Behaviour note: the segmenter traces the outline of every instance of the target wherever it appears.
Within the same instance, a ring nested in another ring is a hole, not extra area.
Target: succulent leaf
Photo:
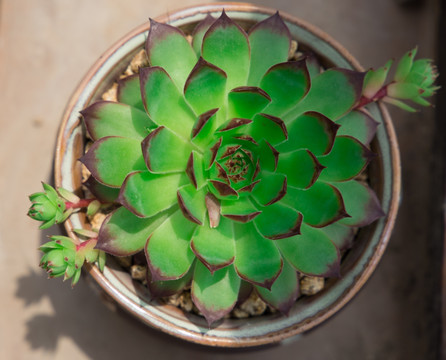
[[[259,232],[265,237],[272,240],[282,239],[300,234],[300,228],[302,221],[302,215],[294,209],[281,202],[277,202],[264,208],[263,207],[261,213],[254,221],[255,224]]]
[[[101,203],[97,200],[93,200],[87,207],[87,216],[92,216],[98,212],[101,206]]]
[[[321,231],[325,233],[336,246],[340,251],[346,250],[352,247],[355,236],[356,230],[352,227],[341,224],[342,220],[339,222],[333,223],[327,226],[320,228]]]
[[[147,284],[149,291],[153,298],[157,298],[171,296],[180,293],[185,287],[191,283],[195,267],[196,266],[192,265],[186,275],[177,280],[161,281],[152,281],[150,271],[147,271]]]
[[[262,212],[246,197],[244,197],[234,201],[228,200],[221,200],[221,215],[237,222],[245,223],[251,221],[258,216]]]
[[[286,260],[298,271],[306,275],[314,276],[335,277],[340,277],[340,256],[339,251],[329,237],[323,233],[320,229],[315,229],[302,223],[301,231],[301,235],[284,239],[278,240],[276,242]]]
[[[76,203],[80,201],[80,198],[72,192],[67,190],[67,189],[60,187],[58,188],[57,189],[57,193],[64,199],[72,203]]]
[[[365,74],[349,70],[336,68],[327,70],[312,79],[310,90],[307,95],[302,101],[298,103],[296,107],[286,114],[283,119],[287,122],[295,118],[299,115],[307,111],[314,111],[319,112],[331,119],[335,120],[350,111],[359,100],[362,94],[363,82]],[[319,100],[324,97],[324,101]]]
[[[119,103],[123,103],[141,110],[145,112],[145,109],[142,101],[139,74],[135,74],[118,80],[117,99]]]
[[[197,227],[192,237],[191,248],[196,256],[212,273],[219,269],[227,266],[233,263],[235,256],[235,243],[233,231],[233,223],[229,219],[221,218],[217,227],[211,228],[208,221],[204,222],[203,226]]]
[[[299,294],[299,281],[297,271],[286,261],[284,261],[283,268],[281,273],[272,286],[270,290],[257,286],[255,286],[257,292],[262,299],[268,304],[285,315],[287,315],[294,304]]]
[[[141,142],[142,151],[146,165],[150,172],[163,174],[166,173],[181,172],[185,170],[185,165],[193,148],[191,144],[163,126],[160,126],[153,131]]]
[[[99,139],[98,141],[94,142],[89,150],[80,160],[87,168],[96,180],[107,186],[114,187],[120,187],[129,173],[134,171],[147,170],[141,151],[140,141],[133,139],[121,137],[116,137],[112,136]],[[125,162],[121,161],[125,158]]]
[[[173,207],[163,212],[158,213],[154,216],[149,218],[142,218],[138,217],[124,207],[120,207],[106,217],[103,224],[100,229],[96,248],[116,256],[125,256],[135,254],[143,249],[149,236],[156,229],[179,208]]]
[[[149,129],[156,127],[144,111],[128,105],[109,101],[99,101],[88,107],[81,112],[85,122],[88,132],[93,140],[97,140],[104,137],[113,136],[118,136],[140,140],[147,136]]]
[[[187,273],[193,262],[195,257],[190,247],[190,242],[194,231],[197,225],[191,222],[185,218],[180,210],[177,210],[160,225],[155,229],[148,239],[145,247],[146,257],[153,281],[168,280],[175,280],[181,278]]]
[[[228,75],[227,84],[227,88],[232,89],[237,87],[246,85],[248,75],[250,58],[250,49],[248,37],[244,30],[224,13],[212,24],[204,36],[202,47],[202,55],[204,59],[222,69]]]
[[[284,174],[287,174],[287,184],[290,186],[303,189],[306,189],[310,187],[315,183],[324,167],[319,162],[315,156],[308,150],[296,150],[296,151],[283,154],[280,156],[277,168],[277,172]]]
[[[263,90],[257,87],[242,86],[231,90],[228,95],[228,118],[241,118],[250,119],[256,114],[260,112],[267,106],[271,99],[267,93]]]
[[[260,169],[272,172],[276,171],[279,159],[279,153],[267,140],[262,140],[259,144],[258,152],[260,163]]]
[[[203,156],[199,153],[195,151],[192,151],[189,157],[186,168],[186,173],[192,185],[197,189],[203,188],[206,184],[204,173],[204,169]]]
[[[146,44],[146,50],[151,66],[162,66],[167,72],[175,83],[178,88],[182,90],[185,82],[190,72],[194,66],[197,60],[197,56],[182,31],[177,28],[167,24],[160,23],[150,18],[150,28]]]
[[[197,114],[202,114],[207,112],[212,109],[222,107],[225,102],[227,75],[223,70],[200,57],[197,63],[188,77],[184,87],[184,96],[188,103],[195,112]]]
[[[251,51],[251,57],[248,81],[248,85],[253,86],[257,86],[265,73],[270,67],[276,64],[287,61],[289,51],[291,46],[291,36],[287,27],[278,13],[261,21],[252,27],[249,32],[249,40]]]
[[[246,132],[248,134],[257,142],[259,142],[264,139],[274,146],[275,145],[283,142],[288,139],[288,133],[287,128],[284,123],[280,118],[273,116],[265,114],[260,113],[255,115],[252,122]]]
[[[370,160],[376,156],[375,154],[353,137],[347,136],[338,136],[330,153],[326,155],[317,157],[322,165],[326,167],[322,172],[319,179],[326,181],[344,181],[352,179],[363,171],[370,161]]]
[[[230,312],[237,302],[241,279],[237,275],[232,266],[229,266],[211,273],[203,264],[197,262],[194,273],[191,290],[192,299],[197,307],[207,320],[209,326],[217,320],[223,317]]]
[[[400,60],[397,66],[396,72],[394,77],[395,81],[400,82],[404,81],[405,79],[409,74],[413,65],[414,59],[415,56],[417,52],[417,48],[414,48],[405,54]]]
[[[218,109],[212,109],[200,115],[199,116],[194,125],[191,132],[191,142],[203,150],[214,140],[214,132],[216,129],[217,114]]]
[[[185,217],[191,221],[199,225],[203,225],[205,219],[206,213],[205,198],[207,191],[203,189],[197,190],[193,185],[189,184],[180,188],[177,192],[177,198],[179,206]]]
[[[343,135],[350,136],[356,138],[360,142],[366,145],[370,144],[376,133],[377,127],[380,124],[374,120],[370,115],[361,110],[354,110],[337,120],[336,124],[341,125],[337,133],[338,136]]]
[[[286,194],[287,188],[287,179],[286,175],[280,173],[268,172],[265,171],[260,173],[260,181],[255,186],[252,191],[252,195],[257,202],[264,206],[270,205],[280,200]]]
[[[393,63],[393,60],[389,60],[384,66],[379,68],[376,70],[370,69],[366,74],[364,80],[363,91],[363,95],[369,98],[373,98],[378,91],[383,87],[387,77],[389,71]]]
[[[310,78],[305,61],[290,61],[277,64],[270,68],[263,77],[260,83],[260,87],[270,96],[271,102],[264,112],[271,115],[282,117],[285,113],[293,108],[308,92],[310,88]]]
[[[174,83],[166,71],[160,67],[150,67],[140,69],[140,80],[143,103],[146,110],[153,122],[160,126],[164,126],[176,134],[186,139],[189,138],[192,127],[195,122],[196,116],[187,104],[182,94],[176,87]]]
[[[283,198],[282,202],[302,213],[303,217],[303,222],[314,227],[323,227],[349,216],[346,211],[343,199],[339,190],[330,184],[319,181],[307,190],[302,190],[292,187],[288,187],[287,195]]]
[[[235,251],[236,255],[234,265],[238,275],[243,279],[253,284],[270,289],[272,285],[281,272],[283,262],[280,254],[274,242],[262,236],[253,224],[253,222],[249,222],[245,224],[234,222]]]
[[[184,173],[165,174],[155,174],[148,171],[130,173],[126,178],[121,188],[118,200],[122,205],[139,217],[151,217],[155,215],[159,212],[168,209],[177,203],[177,189],[184,185],[189,181]]]
[[[92,176],[91,176],[83,183],[94,196],[95,198],[104,203],[113,203],[117,200],[120,190],[119,188],[114,188],[106,186],[100,183]]]
[[[346,210],[351,216],[351,217],[343,219],[339,222],[345,225],[360,227],[366,226],[379,218],[384,216],[385,214],[382,209],[379,201],[376,195],[366,183],[353,180],[345,183],[336,183],[336,186],[341,193],[344,201]]]
[[[339,126],[328,118],[320,113],[316,112],[307,112],[300,115],[287,123],[288,138],[289,140],[282,143],[277,146],[278,152],[283,153],[293,151],[297,149],[307,149],[315,155],[321,155],[326,154],[331,151]]]
[[[214,19],[210,14],[207,14],[205,18],[197,24],[192,33],[192,46],[194,50],[198,57],[202,54],[201,53],[203,38],[205,34],[210,27],[215,21],[215,17]]]

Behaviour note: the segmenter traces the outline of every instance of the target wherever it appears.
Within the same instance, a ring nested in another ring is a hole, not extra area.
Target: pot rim
[[[392,177],[388,213],[382,230],[380,239],[373,253],[364,269],[356,279],[355,283],[327,308],[313,316],[309,321],[264,335],[257,335],[249,337],[236,338],[232,335],[225,337],[215,337],[181,328],[161,317],[156,316],[148,319],[140,314],[141,305],[130,299],[117,289],[99,270],[96,266],[87,265],[86,269],[104,291],[126,310],[144,322],[167,333],[186,340],[206,345],[226,347],[242,347],[255,346],[277,342],[302,333],[318,325],[336,313],[350,301],[363,286],[375,269],[387,245],[397,214],[401,184],[401,175],[399,151],[395,131],[386,107],[382,104],[378,104],[389,146]],[[83,92],[94,76],[102,67],[109,57],[116,53],[124,44],[137,35],[148,31],[149,27],[148,23],[139,26],[120,39],[103,54],[90,69],[79,84],[70,99],[63,114],[56,146],[54,169],[55,183],[57,187],[62,186],[63,170],[62,166],[67,148],[66,140],[80,124],[80,119],[69,126],[68,121]],[[208,4],[189,7],[155,18],[156,21],[169,23],[186,21],[190,17],[211,12],[219,12],[224,8],[228,13],[235,12],[242,18],[249,18],[246,14],[272,15],[277,11],[270,8],[246,3],[222,2]],[[365,71],[355,58],[339,43],[317,27],[287,13],[280,13],[284,20],[304,29],[331,46],[355,69],[361,71]],[[67,234],[73,235],[73,225],[70,219],[64,223]]]

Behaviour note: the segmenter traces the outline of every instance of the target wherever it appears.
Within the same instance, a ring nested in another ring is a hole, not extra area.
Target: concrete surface
[[[232,350],[211,349],[185,343],[152,330],[123,313],[112,313],[90,289],[83,279],[74,290],[60,281],[49,281],[37,265],[40,255],[36,250],[45,236],[55,231],[38,232],[36,224],[25,216],[28,206],[27,195],[40,189],[40,180],[50,181],[54,139],[65,104],[78,82],[96,58],[123,34],[152,17],[184,6],[201,3],[193,0],[156,2],[148,0],[0,0],[0,166],[0,268],[2,276],[0,303],[0,346],[2,359],[188,359],[263,359],[294,358],[315,360],[382,359],[433,359],[438,357],[439,318],[436,309],[438,302],[435,289],[437,276],[435,245],[429,228],[434,199],[431,195],[432,142],[435,134],[433,108],[412,115],[392,108],[392,113],[399,137],[402,155],[404,191],[402,205],[395,231],[388,249],[377,271],[358,296],[337,316],[299,340],[278,346],[246,350]],[[438,6],[436,2],[427,0],[417,7],[404,8],[390,0],[275,0],[257,0],[253,3],[275,7],[311,22],[329,33],[344,45],[366,67],[382,65],[389,57],[398,57],[418,43],[420,56],[435,57]]]

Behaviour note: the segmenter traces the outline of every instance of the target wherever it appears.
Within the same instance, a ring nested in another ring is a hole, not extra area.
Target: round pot
[[[359,230],[354,246],[343,258],[341,269],[342,278],[328,280],[323,291],[314,296],[299,299],[292,308],[288,317],[277,314],[265,315],[247,320],[239,319],[225,319],[210,330],[204,318],[183,311],[175,307],[151,301],[148,292],[143,285],[133,282],[127,273],[114,264],[112,256],[108,258],[105,270],[102,274],[95,266],[88,267],[89,273],[104,291],[126,310],[148,325],[183,339],[207,345],[230,347],[256,346],[279,341],[311,329],[336,313],[359,291],[376,267],[387,245],[397,212],[400,189],[400,164],[398,147],[392,123],[385,106],[373,104],[369,109],[375,119],[381,123],[371,149],[379,155],[369,166],[369,181],[379,198],[387,216],[366,227]],[[93,66],[82,81],[69,102],[63,117],[57,144],[55,164],[55,186],[78,191],[81,185],[81,164],[77,161],[83,154],[85,137],[79,113],[86,106],[99,98],[102,94],[124,70],[133,56],[142,48],[150,25],[144,24],[131,32],[109,49]],[[340,45],[326,34],[308,23],[287,14],[281,13],[293,37],[300,45],[312,50],[326,66],[336,66],[363,71],[356,60]],[[213,3],[170,13],[155,20],[182,28],[187,34],[208,12],[216,17],[224,8],[229,16],[246,28],[275,13],[275,10],[249,4],[229,3]],[[85,218],[80,214],[75,214],[64,224],[70,236],[73,228],[85,227]]]

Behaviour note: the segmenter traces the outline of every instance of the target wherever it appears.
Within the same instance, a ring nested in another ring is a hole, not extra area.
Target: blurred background
[[[42,232],[37,229],[37,224],[25,216],[29,205],[27,195],[40,190],[40,181],[51,181],[55,138],[65,105],[78,83],[96,59],[109,47],[130,30],[154,17],[188,6],[204,3],[196,0],[75,0],[0,0],[0,254],[1,285],[0,308],[0,347],[3,359],[184,359],[222,359],[230,356],[236,359],[253,359],[294,358],[315,360],[382,359],[441,359],[441,283],[443,236],[443,221],[445,118],[444,92],[439,91],[437,108],[428,108],[418,113],[410,114],[390,108],[399,138],[403,170],[403,198],[395,230],[387,250],[375,273],[362,290],[338,315],[309,333],[280,345],[247,350],[213,349],[187,343],[152,330],[120,311],[111,311],[91,289],[83,278],[73,291],[69,284],[58,280],[50,281],[38,266],[40,255],[37,249],[44,237],[57,231]],[[445,10],[441,0],[298,0],[253,0],[252,3],[276,8],[312,23],[331,35],[347,48],[365,68],[382,65],[390,58],[397,58],[418,44],[420,57],[432,57],[441,64],[445,63],[444,43],[446,36]]]

